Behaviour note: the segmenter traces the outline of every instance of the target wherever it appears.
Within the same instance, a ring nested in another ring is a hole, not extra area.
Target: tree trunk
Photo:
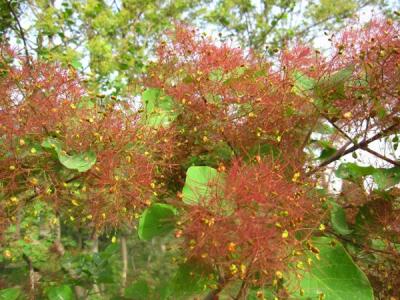
[[[127,240],[125,236],[121,236],[121,252],[122,264],[121,283],[121,292],[120,290],[121,296],[123,296],[126,285],[128,270],[128,255]]]
[[[97,232],[95,231],[94,230],[92,237],[92,249],[91,249],[93,254],[94,254],[98,253],[99,249],[98,247],[99,245]],[[96,283],[94,283],[93,286],[93,290],[95,294],[101,298],[101,290],[98,284]]]
[[[62,256],[65,254],[65,249],[62,243],[61,238],[61,225],[59,217],[57,215],[56,228],[56,233],[55,248],[59,255]],[[74,286],[74,288],[75,294],[77,299],[84,299],[86,296],[86,290],[83,288],[79,286]],[[68,269],[67,271],[70,277],[74,279],[77,279],[77,277],[72,270]]]

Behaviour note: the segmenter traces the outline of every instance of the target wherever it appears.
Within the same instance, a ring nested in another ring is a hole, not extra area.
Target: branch
[[[400,163],[389,158],[371,149],[366,146],[362,147],[361,148],[361,149],[372,154],[373,155],[394,165],[400,167]],[[355,140],[352,138],[345,132],[340,128],[331,120],[328,117],[324,116],[332,126],[338,130],[341,134],[354,144],[356,144]],[[365,131],[364,138],[365,139],[367,131]],[[368,122],[367,124],[367,129],[368,127]]]
[[[322,168],[337,160],[346,155],[355,151],[355,150],[362,149],[366,148],[371,142],[378,140],[385,136],[389,134],[395,129],[399,126],[399,123],[395,123],[368,139],[362,141],[362,142],[354,144],[351,148],[346,148],[352,143],[350,142],[347,143],[333,155],[332,156],[310,171],[306,173],[306,177],[312,175],[318,171]]]
[[[31,65],[28,48],[27,43],[27,42],[24,31],[20,23],[17,15],[12,6],[10,1],[8,0],[6,0],[6,3],[8,8],[10,12],[13,16],[16,22],[20,36],[23,42],[24,46],[25,53],[27,61],[29,66]]]
[[[375,156],[392,164],[398,167],[400,167],[400,163],[389,158],[371,149],[366,146],[361,148],[363,150],[370,153]]]
[[[218,294],[223,290],[226,285],[228,281],[222,278],[219,281],[218,287],[215,289],[209,292],[208,295],[202,300],[217,300],[218,298]]]

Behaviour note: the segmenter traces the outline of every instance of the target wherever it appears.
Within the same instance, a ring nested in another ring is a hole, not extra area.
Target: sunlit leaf
[[[138,230],[138,234],[140,239],[145,240],[149,240],[157,236],[162,236],[167,234],[173,230],[175,226],[177,211],[173,206],[167,204],[159,203],[155,203],[150,207],[145,210],[142,214],[139,221]]]

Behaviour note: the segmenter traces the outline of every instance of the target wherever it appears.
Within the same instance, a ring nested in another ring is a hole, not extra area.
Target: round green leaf
[[[69,169],[73,169],[78,171],[81,172],[85,172],[89,170],[96,162],[96,154],[91,150],[88,151],[83,153],[72,155],[68,155],[60,153],[58,155],[60,163]]]
[[[151,88],[142,93],[142,99],[144,106],[145,113],[146,119],[146,124],[152,127],[166,126],[176,118],[176,113],[174,110],[174,103],[172,98],[163,94],[162,90]]]
[[[85,172],[89,170],[96,162],[96,156],[95,152],[91,150],[81,153],[70,155],[66,154],[62,149],[62,142],[55,138],[49,137],[41,143],[42,148],[53,150],[57,155],[59,162],[65,167],[69,169],[76,170],[80,172]]]
[[[142,214],[139,221],[138,232],[139,238],[143,240],[149,240],[156,236],[161,236],[165,235],[174,229],[175,225],[175,218],[177,214],[177,210],[173,206],[166,204],[159,203],[155,203],[150,207],[145,210]]]
[[[183,198],[183,202],[191,205],[200,203],[200,200],[206,200],[210,198],[213,194],[217,193],[218,189],[218,185],[220,185],[222,180],[222,174],[218,173],[216,169],[206,166],[191,166],[187,171],[185,184],[182,191]]]
[[[49,300],[71,300],[75,299],[74,294],[70,286],[68,285],[63,285],[59,286],[54,286],[49,288],[47,294]]]
[[[314,245],[320,250],[319,259],[313,254],[309,254],[312,261],[310,269],[306,271],[300,285],[304,293],[301,297],[299,292],[295,299],[319,299],[336,300],[373,300],[374,297],[372,288],[366,276],[353,261],[342,245],[335,240],[325,237],[320,237],[313,241]]]

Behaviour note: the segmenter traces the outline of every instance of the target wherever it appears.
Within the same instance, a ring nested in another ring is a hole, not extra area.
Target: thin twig
[[[322,168],[337,160],[346,155],[355,151],[355,150],[362,149],[366,147],[371,143],[384,137],[393,132],[393,130],[397,128],[399,125],[399,123],[395,123],[368,139],[362,141],[362,142],[354,144],[351,148],[347,148],[351,141],[346,144],[333,155],[329,158],[324,161],[319,165],[313,169],[306,173],[306,176],[310,176],[314,174]]]
[[[12,6],[10,1],[8,0],[6,0],[6,3],[8,8],[10,12],[13,16],[16,22],[20,36],[22,40],[24,45],[24,49],[26,57],[27,62],[29,66],[31,65],[29,53],[28,49],[27,42],[24,31],[20,23],[17,15]]]

